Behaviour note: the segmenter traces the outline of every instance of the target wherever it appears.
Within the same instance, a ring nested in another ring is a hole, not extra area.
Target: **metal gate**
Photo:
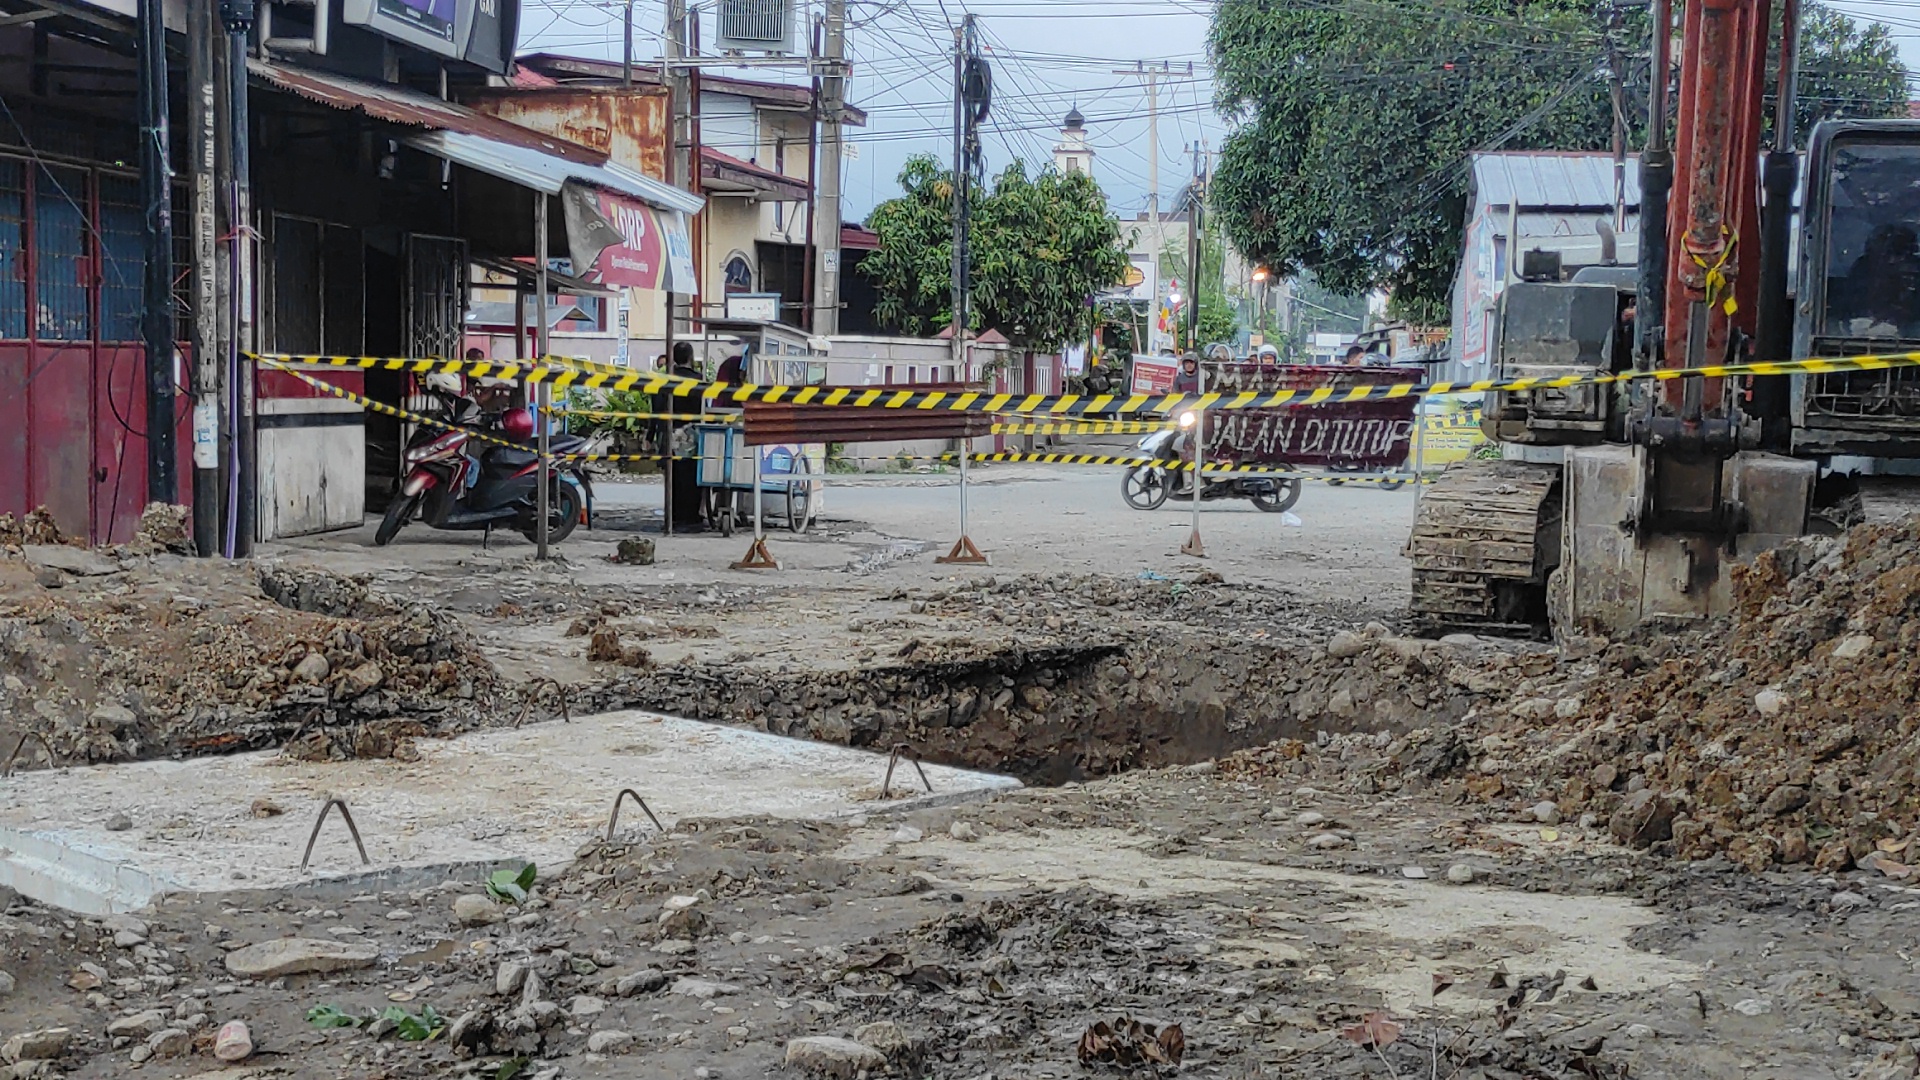
[[[406,277],[405,312],[408,356],[458,358],[462,347],[467,296],[467,246],[464,240],[415,234],[406,237]]]

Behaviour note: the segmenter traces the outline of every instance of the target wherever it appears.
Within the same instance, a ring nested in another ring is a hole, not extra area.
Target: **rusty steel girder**
[[[749,403],[745,407],[745,444],[750,446],[798,443],[859,443],[976,438],[990,435],[994,417],[988,413],[870,407]],[[940,390],[963,392],[980,388],[957,384],[916,384],[910,388],[917,391]],[[910,389],[904,386],[889,389]]]

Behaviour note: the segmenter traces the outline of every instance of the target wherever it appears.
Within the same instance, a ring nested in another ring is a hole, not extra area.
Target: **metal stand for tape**
[[[749,446],[753,461],[753,475],[752,491],[754,503],[753,523],[754,527],[754,538],[745,557],[741,560],[730,564],[733,570],[746,570],[781,569],[780,564],[771,554],[765,543],[763,524],[763,494],[761,490],[761,454],[758,446]]]
[[[1200,530],[1200,512],[1204,482],[1204,456],[1206,413],[1203,408],[1197,406],[1195,415],[1193,468],[1190,489],[1192,499],[1190,536],[1180,549],[1181,553],[1190,557],[1207,558]],[[1205,376],[1204,364],[1196,364],[1197,384],[1196,401],[1203,403]]]
[[[938,557],[934,561],[941,564],[988,565],[990,560],[973,542],[968,533],[968,472],[971,449],[969,437],[963,436],[959,462],[959,538],[947,555]]]

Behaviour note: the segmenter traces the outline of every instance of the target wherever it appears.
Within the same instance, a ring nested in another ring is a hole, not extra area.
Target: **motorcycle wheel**
[[[1408,482],[1404,480],[1383,480],[1380,484],[1380,488],[1384,491],[1394,491],[1404,486]]]
[[[1297,503],[1301,493],[1302,483],[1296,479],[1272,479],[1251,489],[1250,497],[1255,506],[1263,512],[1279,513],[1288,510]]]
[[[374,546],[386,546],[411,519],[423,497],[423,494],[409,495],[397,493],[390,501],[382,520],[374,536]]]
[[[1152,511],[1164,504],[1169,496],[1168,476],[1163,470],[1147,467],[1136,467],[1128,470],[1123,476],[1122,485],[1123,498],[1129,506],[1137,510]]]
[[[570,535],[582,516],[583,504],[579,490],[572,484],[555,480],[550,495],[548,541],[550,545],[562,542]],[[538,520],[530,513],[521,529],[522,534],[531,542],[538,543]]]

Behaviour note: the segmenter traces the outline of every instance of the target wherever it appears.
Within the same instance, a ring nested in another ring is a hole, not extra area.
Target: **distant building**
[[[1474,154],[1463,247],[1455,282],[1452,362],[1433,371],[1436,379],[1471,379],[1485,376],[1493,342],[1493,312],[1508,281],[1517,280],[1520,254],[1534,249],[1558,252],[1567,277],[1581,267],[1608,264],[1632,265],[1637,257],[1639,190],[1636,161],[1630,159],[1624,174],[1624,227],[1615,229],[1615,163],[1610,154],[1595,152],[1524,151]]]
[[[1053,148],[1054,165],[1062,174],[1083,173],[1092,176],[1092,160],[1096,154],[1087,143],[1083,117],[1075,105],[1065,116],[1061,133],[1061,142]]]

